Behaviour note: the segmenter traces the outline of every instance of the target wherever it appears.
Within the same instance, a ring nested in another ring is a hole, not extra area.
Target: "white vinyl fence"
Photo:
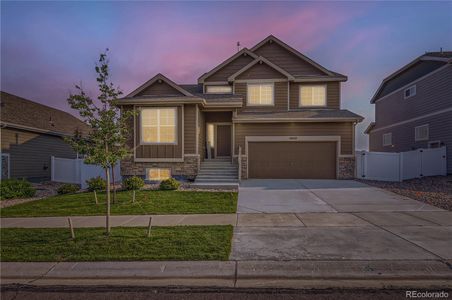
[[[358,151],[356,153],[356,177],[362,179],[389,181],[401,181],[414,178],[418,178],[426,176],[447,175],[446,147],[439,148],[419,149],[411,151],[397,153]]]
[[[80,184],[82,188],[87,188],[86,182],[89,178],[100,176],[105,179],[105,173],[103,169],[99,166],[95,165],[85,164],[83,159],[74,159],[58,158],[51,156],[51,180],[57,182]],[[115,182],[121,182],[120,167],[119,162],[115,167],[114,171],[115,173]]]

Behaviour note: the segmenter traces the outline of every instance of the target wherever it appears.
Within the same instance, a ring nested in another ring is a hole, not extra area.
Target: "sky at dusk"
[[[1,1],[1,90],[70,112],[66,99],[74,84],[81,82],[92,96],[96,96],[94,65],[100,52],[108,47],[114,83],[120,86],[126,94],[159,72],[179,83],[195,83],[199,77],[236,52],[236,41],[249,48],[269,35],[273,34],[312,59],[329,69],[347,75],[349,80],[342,86],[342,107],[362,115],[367,119],[357,127],[357,149],[367,148],[367,137],[361,134],[369,122],[373,120],[373,108],[369,101],[383,78],[426,51],[452,50],[452,2],[339,2],[138,2],[31,2]]]

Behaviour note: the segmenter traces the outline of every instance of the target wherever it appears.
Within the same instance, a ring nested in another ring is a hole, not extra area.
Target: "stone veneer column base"
[[[339,157],[338,160],[338,179],[354,179],[355,177],[355,157]]]
[[[200,163],[200,155],[184,155],[184,162],[134,162],[133,158],[124,160],[121,161],[121,175],[125,177],[133,176],[137,176],[145,178],[146,168],[167,168],[171,169],[171,175],[174,177],[181,177],[190,180],[194,180],[197,174]]]

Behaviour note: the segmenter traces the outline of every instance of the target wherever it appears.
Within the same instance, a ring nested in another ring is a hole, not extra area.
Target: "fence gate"
[[[443,175],[447,175],[446,146],[439,148],[420,149],[398,153],[382,152],[376,152],[360,151],[356,152],[356,177],[362,179],[389,181],[399,181],[427,176]]]

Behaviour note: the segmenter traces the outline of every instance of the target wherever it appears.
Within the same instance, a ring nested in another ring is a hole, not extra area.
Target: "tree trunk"
[[[133,201],[132,201],[134,204],[136,197],[136,192],[137,191],[133,190]]]
[[[109,168],[107,168],[105,169],[106,175],[106,179],[107,183],[106,188],[106,197],[107,201],[106,212],[106,234],[109,235],[111,230],[110,223],[110,179]]]
[[[98,205],[98,200],[96,190],[94,190],[94,196],[96,205]]]
[[[111,169],[112,175],[113,191],[113,195],[112,202],[115,203],[116,201],[116,193],[115,176],[114,167],[116,166],[112,165]]]

